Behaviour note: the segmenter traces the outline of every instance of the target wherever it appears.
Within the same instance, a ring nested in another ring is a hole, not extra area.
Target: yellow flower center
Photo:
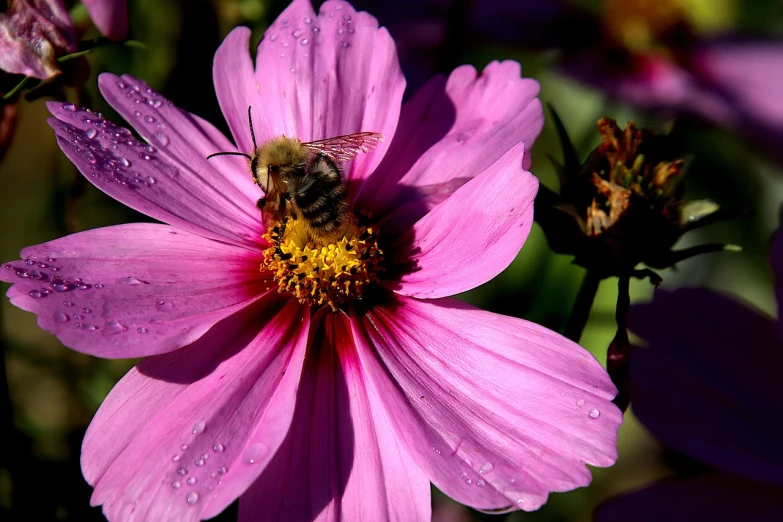
[[[378,229],[376,225],[362,222],[361,218],[353,217],[352,222],[343,237],[336,241],[323,245],[316,243],[308,234],[306,225],[302,220],[287,218],[270,228],[264,235],[270,246],[264,250],[264,260],[261,266],[261,272],[271,272],[279,293],[288,293],[297,298],[299,302],[310,306],[328,304],[334,311],[341,304],[354,299],[361,299],[364,291],[372,283],[379,281],[378,275],[382,270],[383,253],[378,244]]]

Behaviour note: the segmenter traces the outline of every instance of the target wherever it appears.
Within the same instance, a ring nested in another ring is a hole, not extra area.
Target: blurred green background
[[[54,337],[37,327],[35,317],[14,307],[5,299],[0,300],[1,330],[15,428],[5,440],[3,463],[0,469],[0,506],[4,513],[25,513],[23,520],[102,520],[100,509],[88,507],[91,489],[82,479],[78,461],[83,432],[107,392],[136,361],[105,361],[66,350]],[[771,314],[776,313],[766,255],[769,236],[778,225],[778,212],[783,196],[783,171],[753,152],[740,137],[694,123],[679,123],[677,136],[688,158],[687,199],[710,198],[739,216],[707,227],[684,237],[678,248],[706,242],[734,243],[745,249],[740,253],[710,254],[681,263],[676,270],[663,271],[664,288],[699,285],[732,292]],[[87,57],[92,71],[84,92],[69,91],[69,97],[121,122],[97,92],[96,79],[99,72],[128,73],[143,79],[181,107],[198,114],[228,133],[214,95],[211,74],[213,54],[224,36],[236,25],[250,25],[257,40],[285,6],[286,2],[251,0],[130,0],[131,38],[146,43],[146,50],[116,46],[99,49]],[[17,128],[10,150],[0,166],[1,261],[16,259],[23,247],[87,229],[120,223],[149,220],[104,195],[84,180],[57,147],[42,100],[19,103]],[[536,225],[515,262],[496,279],[462,297],[486,309],[528,319],[562,332],[585,270],[549,250],[540,228]],[[489,41],[432,64],[444,72],[455,63],[470,63],[480,68],[493,59],[515,59],[522,63],[524,75],[541,81],[541,100],[556,107],[583,159],[600,140],[594,126],[598,118],[606,114],[623,125],[632,118],[641,127],[659,128],[671,123],[607,99],[601,92],[582,86],[554,71],[555,53],[528,51]],[[549,503],[536,513],[513,513],[507,521],[589,521],[594,507],[611,496],[652,482],[671,473],[668,459],[656,441],[636,422],[631,409],[620,432],[619,462],[611,469],[596,469],[591,487],[551,496]],[[691,0],[694,16],[706,28],[735,28],[748,32],[781,33],[781,19],[773,1]],[[603,280],[581,343],[602,361],[615,331],[614,314],[617,280]],[[533,171],[545,184],[557,190],[557,180],[547,156],[560,157],[560,148],[549,118],[533,150]],[[436,519],[460,521],[495,519],[459,506],[437,492],[434,496]],[[648,300],[653,290],[648,282],[632,281],[632,300]],[[234,520],[237,512],[228,510],[219,520]],[[85,18],[83,7],[74,6],[73,16]]]

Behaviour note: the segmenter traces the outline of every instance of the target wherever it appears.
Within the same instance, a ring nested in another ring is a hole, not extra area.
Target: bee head
[[[286,190],[285,185],[296,166],[301,164],[306,160],[307,151],[298,139],[293,139],[281,136],[263,144],[257,148],[251,162],[251,171],[255,182],[267,192],[272,189],[282,192]]]

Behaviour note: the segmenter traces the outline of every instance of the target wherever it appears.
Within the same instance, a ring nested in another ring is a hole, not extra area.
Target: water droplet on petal
[[[199,420],[201,421],[196,422],[193,427],[192,432],[195,435],[203,433],[206,427],[206,422],[203,420]]]
[[[219,443],[215,443],[212,450],[218,453],[222,452],[225,448],[224,445],[223,445]]]
[[[187,484],[192,485],[196,483],[197,479],[195,477],[191,477],[187,479]]]
[[[172,487],[175,489],[179,489],[181,487],[181,483],[178,481],[173,481],[172,483]]]
[[[64,301],[63,304],[64,306],[69,307],[73,306],[73,303],[69,301]]]
[[[187,474],[188,473],[187,469],[183,468],[178,468],[177,470],[177,474],[181,476],[183,476]]]
[[[133,285],[139,285],[143,283],[138,279],[134,277],[125,277],[118,280],[119,285],[120,284]]]
[[[162,101],[159,99],[155,99],[150,102],[150,106],[151,104],[154,108],[158,108],[162,105]]]
[[[312,23],[312,18],[308,16],[309,17],[305,17],[303,20],[304,23],[309,25],[310,24]]]
[[[480,487],[484,486],[487,483],[482,479],[480,479],[476,481],[476,485]]]
[[[179,461],[181,457],[178,455],[176,455],[172,457],[172,461],[174,462],[178,462]]]
[[[82,308],[82,313],[87,314],[91,313],[93,311],[89,308],[85,307]]]
[[[93,139],[97,136],[99,132],[96,128],[92,127],[91,127],[84,132],[84,136],[89,139]]]
[[[68,315],[62,312],[57,312],[54,314],[54,318],[57,323],[67,323],[70,319]]]
[[[347,42],[343,41],[339,43],[339,46],[342,48],[346,48],[350,47],[350,44]]]
[[[473,483],[472,479],[468,478],[464,480],[465,484],[470,485]]]
[[[157,181],[154,177],[150,176],[149,176],[145,178],[145,185],[147,185],[149,187],[155,184]]]
[[[262,443],[254,443],[246,449],[245,454],[245,461],[249,464],[253,464],[257,462],[266,455],[269,451],[268,447]]]
[[[153,116],[147,115],[144,117],[144,121],[149,124],[151,124],[155,122],[155,118]]]
[[[124,157],[119,157],[118,160],[119,163],[126,168],[131,166],[131,162],[126,158]]]
[[[121,333],[127,331],[127,327],[121,323],[117,321],[110,321],[106,323],[106,330],[109,335],[113,335]]]
[[[494,465],[490,462],[486,462],[478,470],[479,474],[483,475],[487,473],[488,473],[494,469]]]
[[[306,46],[309,42],[310,41],[306,38],[305,38],[301,40],[300,43],[302,46]]]
[[[198,502],[199,497],[198,493],[194,492],[191,492],[187,495],[186,500],[188,504],[193,505]]]
[[[597,419],[600,415],[600,411],[597,409],[591,409],[589,413],[589,417],[593,419]]]
[[[217,470],[218,474],[224,475],[227,471],[227,468],[225,467],[219,467]]]
[[[469,474],[466,472],[462,472],[460,475],[460,477],[464,479],[465,478],[467,478]]]
[[[581,399],[577,401],[576,400],[576,404],[579,408],[580,407],[584,406],[585,402],[585,401]]]
[[[104,285],[100,283],[97,283],[93,286],[97,289],[100,289],[104,287]]]
[[[145,334],[149,331],[147,329],[143,327],[139,327],[138,329],[137,327],[137,333],[140,334]]]
[[[194,463],[196,467],[203,467],[205,464],[205,460],[201,459],[197,459]]]
[[[275,34],[273,34],[269,36],[269,40],[273,42],[277,40],[278,36]]]
[[[70,112],[75,112],[79,109],[72,103],[65,103],[62,105],[62,109],[63,109]]]
[[[168,145],[169,141],[169,139],[167,135],[160,131],[154,133],[153,138],[159,145],[164,146]]]
[[[29,292],[29,295],[34,298],[38,298],[42,297],[42,294],[38,291],[37,291],[34,290]]]

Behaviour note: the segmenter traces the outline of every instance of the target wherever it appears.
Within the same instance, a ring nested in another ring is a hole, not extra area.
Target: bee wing
[[[372,132],[362,132],[358,133],[337,136],[325,139],[303,143],[302,145],[306,147],[313,152],[323,154],[336,161],[347,161],[353,158],[360,153],[368,152],[372,150],[380,143],[384,141],[383,134]]]

